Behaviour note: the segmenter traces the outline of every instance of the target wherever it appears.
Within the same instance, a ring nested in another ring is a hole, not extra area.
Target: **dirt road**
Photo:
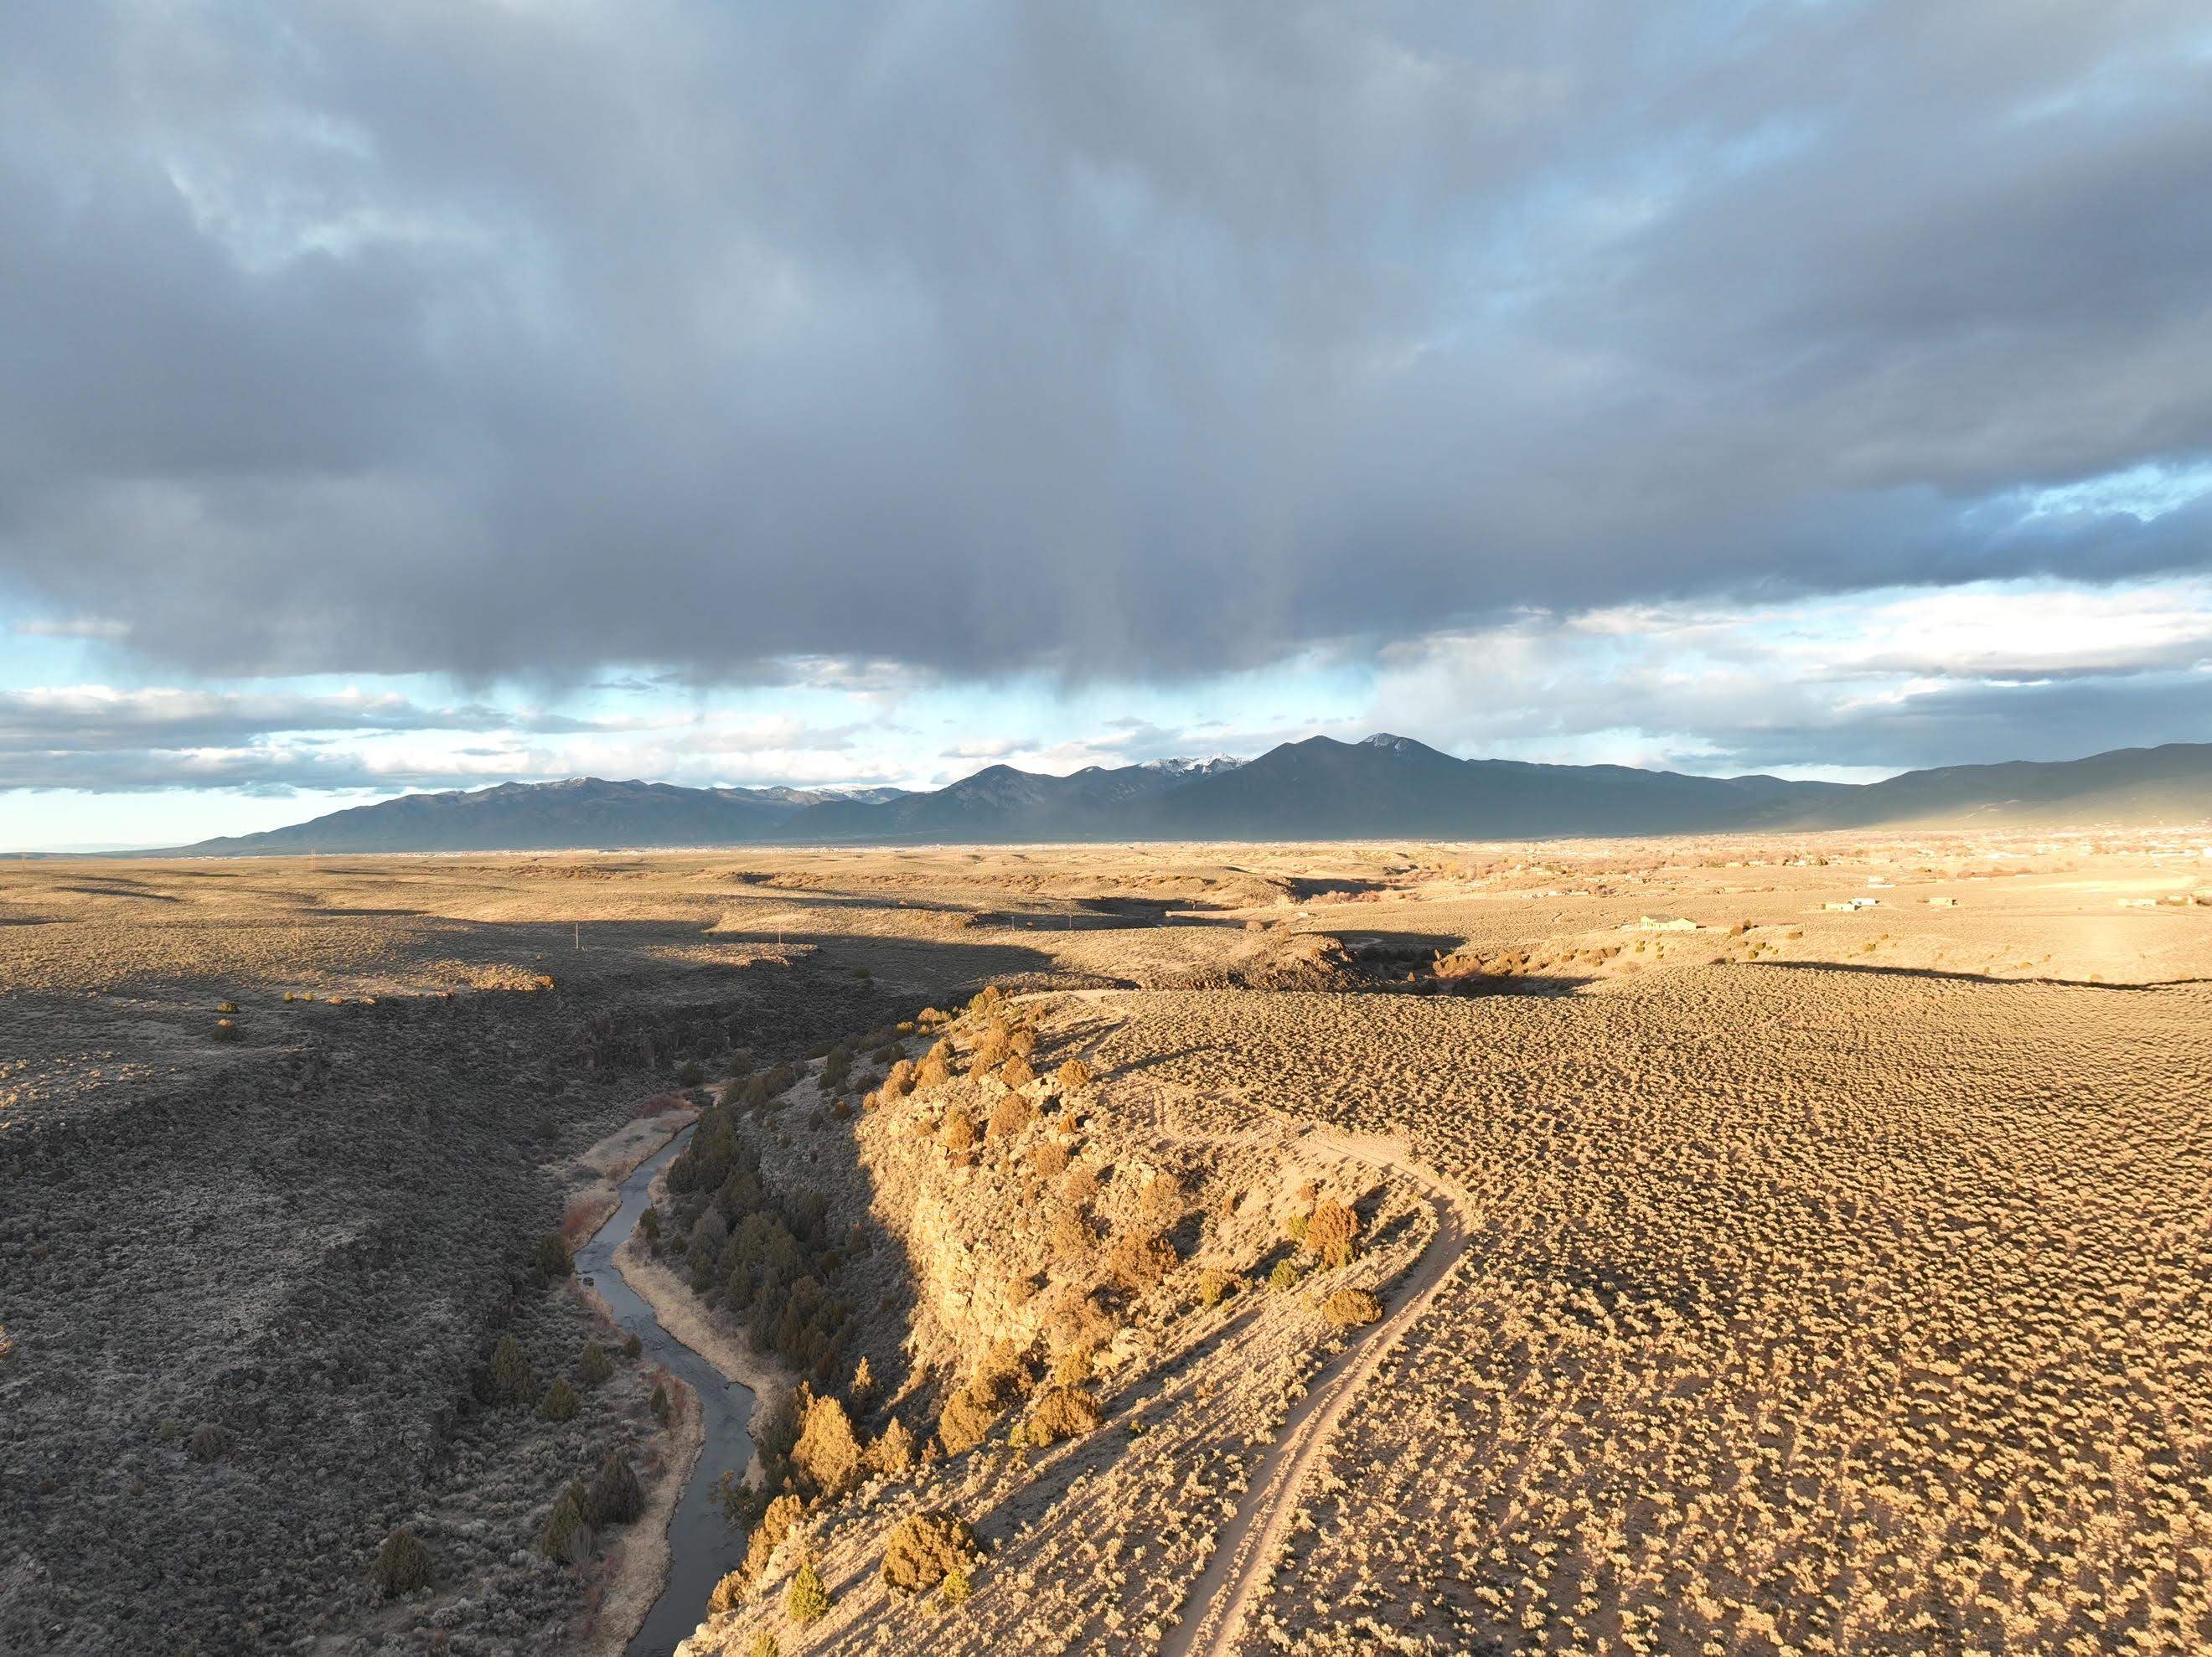
[[[1301,1137],[1313,1151],[1364,1164],[1422,1193],[1432,1207],[1437,1230],[1392,1294],[1395,1303],[1382,1320],[1366,1330],[1324,1366],[1288,1416],[1281,1433],[1255,1469],[1255,1476],[1184,1603],[1182,1618],[1161,1644],[1162,1657],[1224,1657],[1235,1650],[1247,1617],[1269,1586],[1274,1563],[1297,1511],[1298,1493],[1326,1454],[1335,1429],[1369,1379],[1435,1299],[1461,1260],[1470,1232],[1472,1204],[1463,1188],[1414,1160],[1400,1141],[1308,1126]],[[1029,995],[1017,999],[1072,998],[1091,1005],[1107,1005],[1132,991],[1094,989]]]
[[[1396,1142],[1316,1129],[1305,1140],[1317,1150],[1364,1162],[1421,1191],[1433,1206],[1438,1229],[1394,1294],[1396,1303],[1387,1315],[1326,1364],[1292,1411],[1216,1545],[1212,1558],[1184,1601],[1184,1617],[1160,1647],[1164,1657],[1194,1657],[1234,1652],[1247,1618],[1268,1586],[1278,1554],[1297,1511],[1299,1490],[1326,1455],[1336,1427],[1366,1382],[1447,1283],[1461,1259],[1469,1232],[1466,1193],[1410,1158]]]

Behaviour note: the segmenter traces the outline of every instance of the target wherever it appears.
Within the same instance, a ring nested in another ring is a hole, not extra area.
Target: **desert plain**
[[[679,1556],[720,1549],[732,1566],[682,1618],[686,1657],[828,1652],[2188,1653],[2212,1647],[2212,833],[2103,827],[2075,831],[1467,844],[1116,846],[15,863],[0,869],[0,1651],[622,1652]],[[718,1490],[708,1538],[667,1518],[699,1453],[699,1400],[625,1338],[570,1263],[641,1164],[653,1181],[621,1270],[671,1332],[758,1393],[750,1478]]]

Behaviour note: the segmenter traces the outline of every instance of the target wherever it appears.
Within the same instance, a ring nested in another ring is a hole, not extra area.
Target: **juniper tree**
[[[538,1390],[534,1375],[521,1344],[511,1332],[501,1337],[490,1360],[489,1371],[495,1399],[509,1405],[526,1405],[536,1399]]]
[[[382,1597],[392,1598],[429,1586],[433,1577],[433,1563],[428,1551],[408,1527],[400,1527],[387,1535],[378,1551],[371,1569],[371,1581]]]

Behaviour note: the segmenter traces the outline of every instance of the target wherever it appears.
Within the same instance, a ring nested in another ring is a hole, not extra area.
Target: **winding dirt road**
[[[1326,1364],[1291,1412],[1277,1441],[1262,1459],[1234,1514],[1217,1541],[1212,1557],[1184,1601],[1184,1616],[1160,1648],[1164,1657],[1224,1657],[1235,1650],[1246,1619],[1273,1580],[1273,1564],[1296,1514],[1300,1489],[1326,1454],[1336,1427],[1368,1380],[1447,1284],[1462,1256],[1470,1229],[1465,1190],[1413,1160],[1398,1142],[1316,1128],[1305,1133],[1306,1143],[1318,1151],[1363,1162],[1420,1191],[1433,1206],[1437,1232],[1394,1291],[1397,1302],[1389,1314]]]
[[[1160,1646],[1161,1657],[1227,1657],[1235,1650],[1250,1612],[1272,1582],[1273,1566],[1297,1510],[1299,1491],[1326,1454],[1336,1428],[1365,1384],[1449,1282],[1463,1255],[1471,1229],[1472,1202],[1464,1188],[1413,1159],[1399,1141],[1304,1124],[1302,1138],[1315,1151],[1365,1164],[1419,1191],[1431,1205],[1437,1229],[1392,1292],[1395,1303],[1388,1314],[1325,1364],[1291,1410],[1276,1442],[1256,1465],[1254,1478],[1218,1540],[1207,1564],[1183,1600],[1183,1615]],[[1110,988],[1021,995],[1023,1001],[1066,997],[1097,1005],[1136,992]]]

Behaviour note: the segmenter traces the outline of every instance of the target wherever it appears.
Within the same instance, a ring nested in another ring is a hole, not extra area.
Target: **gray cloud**
[[[2177,742],[2201,742],[2212,726],[2212,675],[2170,673],[2011,685],[1948,685],[1902,702],[1802,721],[1786,718],[1718,734],[1730,744],[1730,764],[1725,769],[1793,766],[1815,753],[1829,764],[1894,768],[1903,755],[1917,766],[1980,763],[1996,759],[2067,760],[2117,747],[2147,747]]]
[[[59,610],[112,618],[134,651],[211,674],[427,670],[587,678],[606,662],[778,683],[792,658],[862,662],[878,681],[1036,666],[1162,676],[1267,660],[1315,639],[1390,640],[1459,617],[1721,591],[1814,591],[2050,571],[2095,580],[2206,565],[2212,497],[2152,519],[2106,507],[2024,518],[2021,490],[2212,456],[2211,53],[2197,3],[1997,4],[1440,7],[635,3],[532,9],[389,0],[240,4],[44,7],[13,20],[0,88],[0,575]]]
[[[1386,650],[1370,702],[1346,728],[1402,730],[1465,754],[1504,753],[1527,758],[1610,759],[1711,773],[1819,765],[1894,769],[2013,758],[2062,760],[2109,748],[2202,740],[2212,725],[2212,598],[2203,579],[2184,578],[2104,589],[2043,582],[1928,589],[1737,610],[1708,605],[1638,608],[1566,617],[1530,614],[1499,628],[1438,634]]]
[[[186,786],[275,792],[309,790],[472,787],[501,780],[549,780],[593,767],[622,774],[679,775],[694,783],[781,781],[794,761],[818,764],[852,750],[859,725],[813,725],[793,719],[730,719],[701,713],[587,720],[532,707],[500,707],[476,702],[431,707],[396,695],[302,695],[161,688],[124,690],[97,687],[0,691],[0,791],[60,788],[113,792]],[[487,737],[476,744],[440,740],[445,732]]]
[[[53,690],[0,691],[0,750],[120,750],[152,748],[174,750],[237,746],[271,734],[324,731],[380,733],[428,731],[519,731],[537,734],[580,733],[609,727],[598,723],[534,710],[501,709],[477,704],[430,708],[398,696],[259,695],[163,689],[132,691],[76,688]]]

